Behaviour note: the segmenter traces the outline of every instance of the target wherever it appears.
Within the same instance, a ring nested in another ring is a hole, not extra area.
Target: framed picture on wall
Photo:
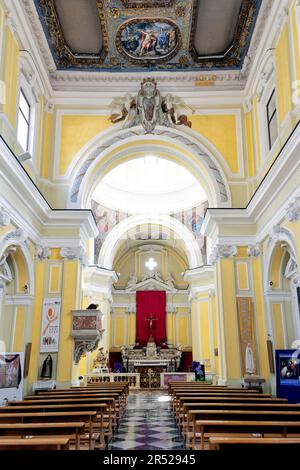
[[[31,353],[32,343],[27,343],[25,349],[24,367],[24,377],[25,379],[28,375],[30,362]]]
[[[271,374],[275,374],[275,365],[274,358],[273,345],[271,340],[268,340],[266,341],[267,345],[268,357],[269,365],[269,369]]]
[[[54,352],[58,352],[59,346],[60,317],[61,313],[61,298],[45,298],[43,303],[42,324],[41,335],[40,352],[45,353]]]

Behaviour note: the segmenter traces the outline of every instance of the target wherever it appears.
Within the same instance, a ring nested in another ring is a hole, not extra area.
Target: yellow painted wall
[[[187,317],[179,317],[178,320],[178,340],[181,345],[187,345],[189,341],[188,340],[188,321]]]
[[[15,330],[14,333],[14,341],[13,350],[16,352],[20,352],[24,351],[24,339],[25,319],[26,321],[25,312],[25,307],[18,307],[16,310]]]
[[[275,341],[276,349],[284,349],[285,347],[283,324],[282,311],[282,304],[274,304],[276,303],[272,304],[273,323],[274,327]]]
[[[228,378],[233,379],[239,379],[241,375],[240,362],[237,352],[238,342],[239,341],[238,336],[237,321],[235,297],[235,286],[234,263],[232,259],[221,259],[220,263],[222,286],[218,286],[222,292],[222,297],[225,333],[226,357]]]
[[[288,36],[288,26],[286,25],[283,30],[277,44],[276,49],[276,59],[277,79],[278,95],[279,117],[280,124],[282,124],[285,118],[292,108],[291,93],[291,81],[289,65]]]
[[[247,140],[247,144],[248,164],[248,169],[249,175],[250,177],[254,176],[255,172],[255,163],[254,156],[253,137],[252,120],[252,116],[250,112],[249,111],[247,114],[246,112],[246,122]]]
[[[239,169],[238,164],[237,133],[236,115],[194,115],[189,117],[192,123],[192,129],[200,134],[210,141],[222,155],[233,173],[237,173]]]
[[[212,297],[212,308],[213,322],[214,350],[214,354],[215,368],[217,375],[219,372],[219,352],[218,333],[217,313],[216,297]],[[215,354],[217,348],[218,352],[218,355]]]
[[[239,289],[245,290],[249,289],[249,281],[248,276],[247,263],[245,262],[240,262],[235,266],[237,267],[238,285]]]
[[[136,317],[135,313],[131,313],[130,316],[130,321],[129,338],[129,344],[134,344],[136,339]]]
[[[76,302],[78,286],[77,286],[79,263],[76,261],[71,261],[65,260],[64,263],[63,284],[61,313],[60,336],[60,347],[58,355],[57,374],[57,380],[63,382],[69,382],[71,378],[73,358],[73,345],[74,341],[71,336],[72,326],[72,315],[71,310],[77,307]]]
[[[43,150],[42,171],[42,175],[45,179],[49,177],[50,154],[51,146],[51,134],[52,118],[52,114],[48,113],[45,113],[44,135],[43,146]]]
[[[253,286],[255,299],[255,314],[257,325],[258,356],[258,361],[260,369],[260,373],[263,377],[268,378],[270,374],[269,369],[268,355],[266,343],[267,335],[266,323],[264,298],[263,289],[263,281],[261,259],[257,257],[252,259],[253,282]]]
[[[125,342],[125,318],[123,317],[117,317],[115,321],[115,344],[119,346],[123,345]]]
[[[253,117],[255,132],[255,151],[257,166],[260,167],[261,163],[261,155],[260,136],[260,132],[258,114],[258,98],[256,95],[253,99]]]
[[[10,29],[6,25],[5,29],[6,35],[6,49],[5,72],[5,96],[4,111],[11,125],[15,127],[16,118],[17,102],[18,68],[18,59],[19,51],[17,43]]]
[[[280,280],[281,272],[280,268],[282,260],[283,255],[283,251],[281,247],[279,245],[274,248],[270,269],[270,273],[269,280],[273,282],[273,288],[279,288],[280,286]]]
[[[174,344],[175,339],[173,323],[173,315],[172,313],[168,313],[167,316],[167,338],[168,342]]]
[[[46,263],[38,261],[36,263],[35,277],[36,280],[35,287],[34,314],[33,319],[33,323],[34,327],[32,333],[32,344],[31,357],[28,377],[28,381],[32,383],[37,380],[38,367],[39,361],[40,338],[41,324],[41,319],[43,300],[44,283],[45,271]]]
[[[27,283],[28,285],[28,280],[27,271],[25,263],[25,260],[19,248],[13,255],[15,261],[17,266],[18,272],[18,282],[19,280],[18,287],[18,291],[20,292],[24,292],[24,288]]]
[[[75,156],[83,146],[99,133],[112,125],[107,116],[70,115],[62,116],[61,133],[60,162],[59,169],[60,174],[64,174]]]
[[[210,339],[209,318],[209,305],[208,301],[206,302],[201,302],[200,305],[200,327],[201,341],[202,357],[203,359],[210,358],[211,354],[210,353]]]
[[[52,293],[55,293],[60,291],[61,285],[61,280],[62,266],[60,265],[51,265],[50,270],[50,287],[49,291]]]

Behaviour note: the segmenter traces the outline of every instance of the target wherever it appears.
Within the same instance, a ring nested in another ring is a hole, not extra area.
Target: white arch
[[[271,266],[272,259],[275,247],[280,242],[284,242],[288,244],[296,259],[298,260],[297,254],[297,250],[295,240],[293,234],[287,229],[279,226],[275,226],[272,230],[271,237],[268,244],[266,256],[264,262],[264,288],[265,292],[269,290],[269,277]]]
[[[100,251],[98,263],[100,267],[110,270],[112,270],[115,257],[121,239],[128,231],[134,228],[138,225],[149,224],[159,224],[173,231],[184,243],[190,269],[198,267],[202,265],[202,258],[199,246],[192,233],[182,224],[174,218],[166,215],[158,215],[149,216],[137,215],[125,219],[113,228],[106,238],[102,246]]]
[[[86,193],[90,190],[89,178],[93,177],[93,181],[102,174],[108,166],[114,163],[120,156],[113,155],[110,161],[100,164],[95,175],[95,168],[109,153],[123,145],[148,140],[151,147],[151,141],[158,139],[164,141],[168,145],[172,144],[182,148],[181,159],[196,171],[196,178],[200,179],[201,173],[203,178],[201,167],[205,168],[206,172],[209,176],[208,183],[211,189],[211,205],[215,207],[231,207],[231,195],[229,186],[224,172],[218,160],[202,141],[201,143],[199,134],[189,129],[188,133],[172,128],[166,128],[158,126],[153,134],[149,135],[145,135],[144,130],[140,127],[128,129],[116,130],[113,134],[107,130],[99,134],[97,139],[93,139],[93,146],[88,145],[88,151],[84,154],[80,150],[80,156],[75,157],[76,163],[73,167],[72,176],[72,181],[68,196],[68,207],[86,207],[87,197]],[[194,156],[194,160],[184,154],[184,150]],[[164,152],[164,147],[160,150]],[[130,149],[131,152],[135,150]]]
[[[290,251],[297,261],[298,269],[299,271],[299,260],[297,254],[297,250],[294,235],[289,230],[278,225],[277,225],[272,228],[269,243],[268,241],[267,252],[264,261],[264,265],[263,278],[265,299],[267,328],[272,337],[274,338],[274,329],[273,318],[271,308],[271,301],[273,292],[270,288],[269,281],[270,283],[270,272],[274,251],[277,245],[282,242],[286,243],[289,247]],[[292,282],[291,284],[293,311],[293,318],[295,330],[300,333],[300,318],[298,313],[297,285]],[[300,278],[300,273],[298,273],[298,278]],[[295,273],[296,277],[297,273]]]
[[[22,230],[18,229],[13,232],[10,232],[4,235],[0,241],[0,260],[4,253],[9,247],[14,246],[19,247],[24,257],[25,263],[26,268],[28,276],[29,286],[28,294],[34,295],[34,287],[35,289],[34,280],[34,264],[28,247],[25,241],[25,235]]]

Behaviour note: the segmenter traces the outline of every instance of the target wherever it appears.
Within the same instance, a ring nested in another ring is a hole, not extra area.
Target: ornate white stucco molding
[[[275,241],[281,241],[285,240],[288,241],[292,241],[291,238],[291,233],[286,229],[278,224],[276,225],[274,225],[270,231],[269,236],[270,238],[268,243],[269,245]]]
[[[258,257],[262,253],[261,246],[258,244],[254,245],[249,245],[247,249],[247,253],[249,257]]]
[[[299,274],[298,272],[294,274],[292,278],[292,281],[295,287],[300,287],[300,272]]]
[[[68,260],[77,260],[86,267],[88,265],[88,261],[87,256],[85,250],[81,247],[65,247],[61,248],[60,253],[61,257]]]
[[[227,259],[237,255],[237,247],[234,245],[225,245],[217,244],[212,250],[212,252],[208,263],[213,265],[221,258],[225,258]]]
[[[11,220],[10,216],[6,210],[2,207],[0,207],[0,226],[8,226],[10,224]]]
[[[300,220],[300,197],[298,197],[287,207],[286,214],[286,219],[290,222],[295,222],[299,220]]]
[[[42,261],[49,259],[51,255],[51,249],[48,247],[44,247],[39,245],[39,246],[36,247],[36,253],[35,251],[36,258]]]
[[[19,228],[14,231],[8,233],[4,238],[4,242],[15,241],[21,244],[22,243],[26,243],[27,241],[27,235],[23,229]]]

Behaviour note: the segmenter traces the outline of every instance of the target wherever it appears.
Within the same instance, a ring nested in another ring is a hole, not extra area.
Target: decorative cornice
[[[300,197],[298,197],[287,207],[286,214],[286,219],[290,222],[298,222],[296,221],[300,220]]]
[[[38,245],[36,248],[36,253],[35,251],[36,258],[42,261],[49,259],[51,255],[51,250],[49,247],[45,247]]]
[[[0,226],[8,226],[10,224],[11,220],[10,216],[6,210],[2,207],[0,207]]]
[[[31,30],[32,30],[36,39],[44,61],[47,68],[50,74],[56,70],[56,66],[51,53],[43,28],[39,20],[38,14],[35,7],[33,0],[21,0],[29,21]]]
[[[273,0],[265,0],[261,6],[260,11],[255,27],[248,52],[244,61],[243,67],[241,73],[242,77],[247,80],[256,54],[257,54],[257,50],[261,41],[273,4]]]
[[[255,244],[257,245],[249,245],[247,249],[247,253],[249,257],[256,257],[260,256],[261,252],[261,248],[259,244]]]

